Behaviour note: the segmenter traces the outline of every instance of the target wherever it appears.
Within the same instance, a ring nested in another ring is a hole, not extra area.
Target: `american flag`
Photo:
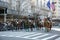
[[[54,12],[55,10],[55,6],[53,1],[50,6],[51,7]]]

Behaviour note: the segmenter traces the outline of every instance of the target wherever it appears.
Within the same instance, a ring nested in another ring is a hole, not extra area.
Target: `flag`
[[[51,4],[51,7],[54,12],[55,10],[55,6],[53,1]]]
[[[50,10],[50,0],[47,2],[47,6]]]

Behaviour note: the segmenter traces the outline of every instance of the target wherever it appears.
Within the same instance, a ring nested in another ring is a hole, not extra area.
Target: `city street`
[[[60,0],[0,0],[0,40],[60,40]]]
[[[43,30],[37,30],[30,32],[32,31],[27,32],[23,30],[21,31],[4,31],[0,32],[0,40],[60,40],[60,31],[58,31],[59,29],[57,31],[58,26],[56,29],[54,26],[50,32],[46,32]]]

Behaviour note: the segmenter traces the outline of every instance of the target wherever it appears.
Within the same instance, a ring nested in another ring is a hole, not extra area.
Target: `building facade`
[[[21,15],[25,16],[32,15],[31,8],[31,1],[29,0],[21,0],[21,4],[20,9],[21,7],[20,12],[21,10]]]
[[[51,10],[51,11],[55,13],[53,13],[53,18],[60,19],[59,16],[60,18],[60,0],[53,0],[49,1],[52,3],[52,2],[56,3],[54,4],[55,8],[55,11]]]
[[[24,16],[33,15],[35,13],[40,14],[44,14],[42,15],[48,14],[49,10],[50,11],[54,12],[47,7],[47,3],[49,0],[0,0],[0,13],[1,19],[3,14],[3,19],[0,20],[4,20],[5,23],[7,19],[8,20],[10,20],[8,19],[13,20],[18,18],[17,15],[20,16],[20,15]],[[60,11],[59,13],[60,7],[59,3],[60,5],[60,0],[50,0],[50,2],[50,3],[55,2],[56,2],[55,6],[55,10],[53,16],[55,17],[59,17],[60,15],[59,16]],[[1,12],[2,10],[2,14]]]
[[[1,18],[0,22],[6,22],[8,20],[13,20],[13,15],[14,17],[16,13],[17,16],[18,13],[16,9],[15,10],[15,6],[12,6],[13,4],[12,0],[0,0],[0,20]],[[16,0],[14,0],[14,1],[15,1]]]
[[[53,0],[53,2],[56,2],[55,7],[55,14],[56,18],[60,19],[59,16],[60,18],[60,0]]]

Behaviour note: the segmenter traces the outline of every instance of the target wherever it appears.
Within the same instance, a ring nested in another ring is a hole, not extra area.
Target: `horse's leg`
[[[51,27],[50,25],[50,29],[51,31]]]

